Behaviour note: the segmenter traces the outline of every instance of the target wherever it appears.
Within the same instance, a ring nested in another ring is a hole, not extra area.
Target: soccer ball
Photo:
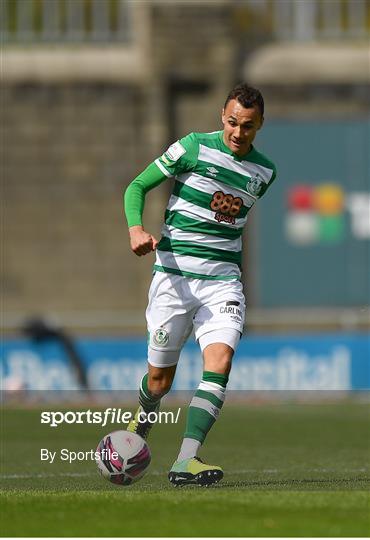
[[[124,486],[129,485],[137,481],[145,475],[151,461],[151,455],[150,450],[146,442],[137,434],[122,430],[111,433],[105,436],[100,442],[96,451],[96,462],[101,475],[113,483]]]

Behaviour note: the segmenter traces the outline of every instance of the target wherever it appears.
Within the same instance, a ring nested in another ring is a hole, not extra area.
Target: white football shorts
[[[210,343],[225,342],[235,349],[243,331],[245,312],[245,301],[241,281],[214,281],[189,278],[171,273],[155,272],[149,291],[149,301],[146,313],[148,332],[148,362],[155,367],[167,367],[177,364],[181,350],[193,329],[202,349]]]

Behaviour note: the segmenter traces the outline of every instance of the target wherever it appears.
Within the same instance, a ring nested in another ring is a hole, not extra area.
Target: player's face
[[[239,156],[243,156],[248,152],[257,132],[261,127],[263,123],[263,118],[258,106],[254,106],[250,108],[245,108],[235,99],[228,101],[225,109],[222,112],[222,120],[224,127],[223,138],[225,143],[232,152]]]

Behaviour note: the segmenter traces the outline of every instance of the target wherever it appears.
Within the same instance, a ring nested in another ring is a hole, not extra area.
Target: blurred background
[[[266,101],[265,125],[254,143],[278,165],[278,179],[252,212],[244,240],[244,281],[248,305],[246,335],[235,358],[231,387],[243,390],[356,390],[370,387],[370,3],[366,0],[0,0],[2,67],[1,113],[2,185],[2,387],[6,389],[69,389],[87,386],[102,389],[135,389],[146,367],[145,312],[153,255],[138,259],[130,250],[121,194],[132,179],[165,150],[170,143],[192,131],[221,130],[221,108],[230,89],[243,80],[261,89]],[[171,186],[169,180],[147,196],[144,226],[158,237]],[[179,389],[196,387],[202,366],[196,346],[191,341],[185,350],[176,384]]]

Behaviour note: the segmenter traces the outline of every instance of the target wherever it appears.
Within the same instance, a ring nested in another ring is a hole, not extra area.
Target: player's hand
[[[145,255],[155,250],[159,242],[150,234],[145,231],[142,226],[138,225],[129,228],[130,242],[132,251],[139,256]]]

